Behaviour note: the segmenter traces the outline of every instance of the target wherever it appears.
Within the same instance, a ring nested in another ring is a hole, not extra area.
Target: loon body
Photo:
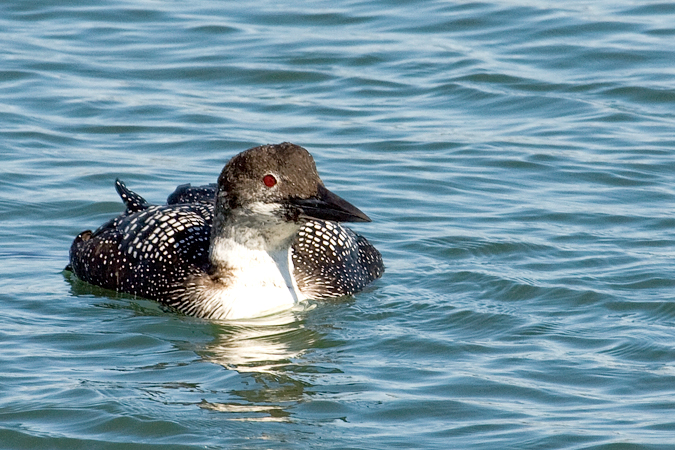
[[[312,157],[304,148],[288,143],[252,148],[233,157],[224,168],[216,184],[198,187],[182,184],[169,197],[166,205],[151,205],[117,179],[116,188],[126,206],[126,211],[94,231],[84,231],[75,238],[70,250],[70,268],[81,280],[106,288],[156,300],[190,315],[218,319],[233,319],[259,316],[286,309],[303,300],[331,298],[354,294],[382,275],[384,268],[380,253],[363,237],[337,223],[371,221],[363,212],[325,188],[319,177]]]

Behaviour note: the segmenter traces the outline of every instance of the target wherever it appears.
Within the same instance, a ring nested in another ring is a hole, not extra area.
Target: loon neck
[[[300,228],[298,224],[284,220],[269,212],[271,207],[257,205],[252,208],[223,209],[215,214],[209,251],[210,262],[213,268],[223,270],[251,269],[260,264],[269,264],[273,260],[278,264],[288,266],[288,262],[278,261],[282,259],[287,260],[293,237]]]
[[[255,233],[246,233],[252,230],[234,230],[234,236],[222,235],[212,237],[209,252],[211,266],[219,271],[244,270],[257,270],[257,266],[266,265],[273,261],[278,264],[280,259],[286,259],[291,247],[291,238],[273,247],[265,245],[265,239]]]

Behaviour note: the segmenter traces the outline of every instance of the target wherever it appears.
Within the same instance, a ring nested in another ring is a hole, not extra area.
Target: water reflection
[[[291,421],[290,409],[305,399],[307,388],[311,388],[307,374],[313,372],[302,357],[313,348],[321,337],[317,332],[306,327],[304,319],[305,310],[293,310],[263,318],[220,324],[219,334],[215,341],[199,353],[207,361],[218,364],[228,369],[237,371],[241,376],[242,388],[229,391],[234,400],[225,402],[204,401],[198,406],[210,410],[228,413],[231,420],[248,421]]]
[[[301,315],[303,310],[290,310],[267,317],[229,322],[223,322],[221,330],[216,340],[205,352],[204,356],[210,361],[241,372],[274,373],[281,367],[300,355],[315,342],[315,336],[306,330]]]

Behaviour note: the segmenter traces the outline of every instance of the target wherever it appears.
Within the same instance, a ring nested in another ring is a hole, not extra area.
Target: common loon
[[[158,301],[189,315],[215,319],[236,319],[260,316],[289,308],[305,299],[324,299],[354,294],[382,275],[384,270],[381,254],[363,237],[336,222],[370,222],[368,216],[351,204],[326,189],[317,172],[313,158],[304,148],[289,143],[251,148],[233,157],[222,170],[217,184],[198,187],[182,184],[169,197],[166,205],[151,205],[117,179],[116,188],[126,206],[125,212],[93,231],[87,230],[78,235],[71,246],[69,270],[82,280],[106,288]]]

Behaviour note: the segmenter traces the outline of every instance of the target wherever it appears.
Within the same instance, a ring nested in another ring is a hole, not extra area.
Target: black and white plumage
[[[331,298],[354,294],[382,275],[384,268],[380,253],[363,237],[336,221],[370,221],[368,217],[352,205],[326,189],[317,174],[313,159],[304,148],[287,143],[252,148],[237,155],[223,169],[217,184],[198,187],[182,184],[169,197],[166,205],[151,205],[118,180],[115,187],[126,205],[126,211],[94,231],[86,231],[77,236],[71,247],[69,268],[82,280],[110,289],[160,301],[190,315],[220,319],[232,319],[257,316],[287,308],[302,300]]]

